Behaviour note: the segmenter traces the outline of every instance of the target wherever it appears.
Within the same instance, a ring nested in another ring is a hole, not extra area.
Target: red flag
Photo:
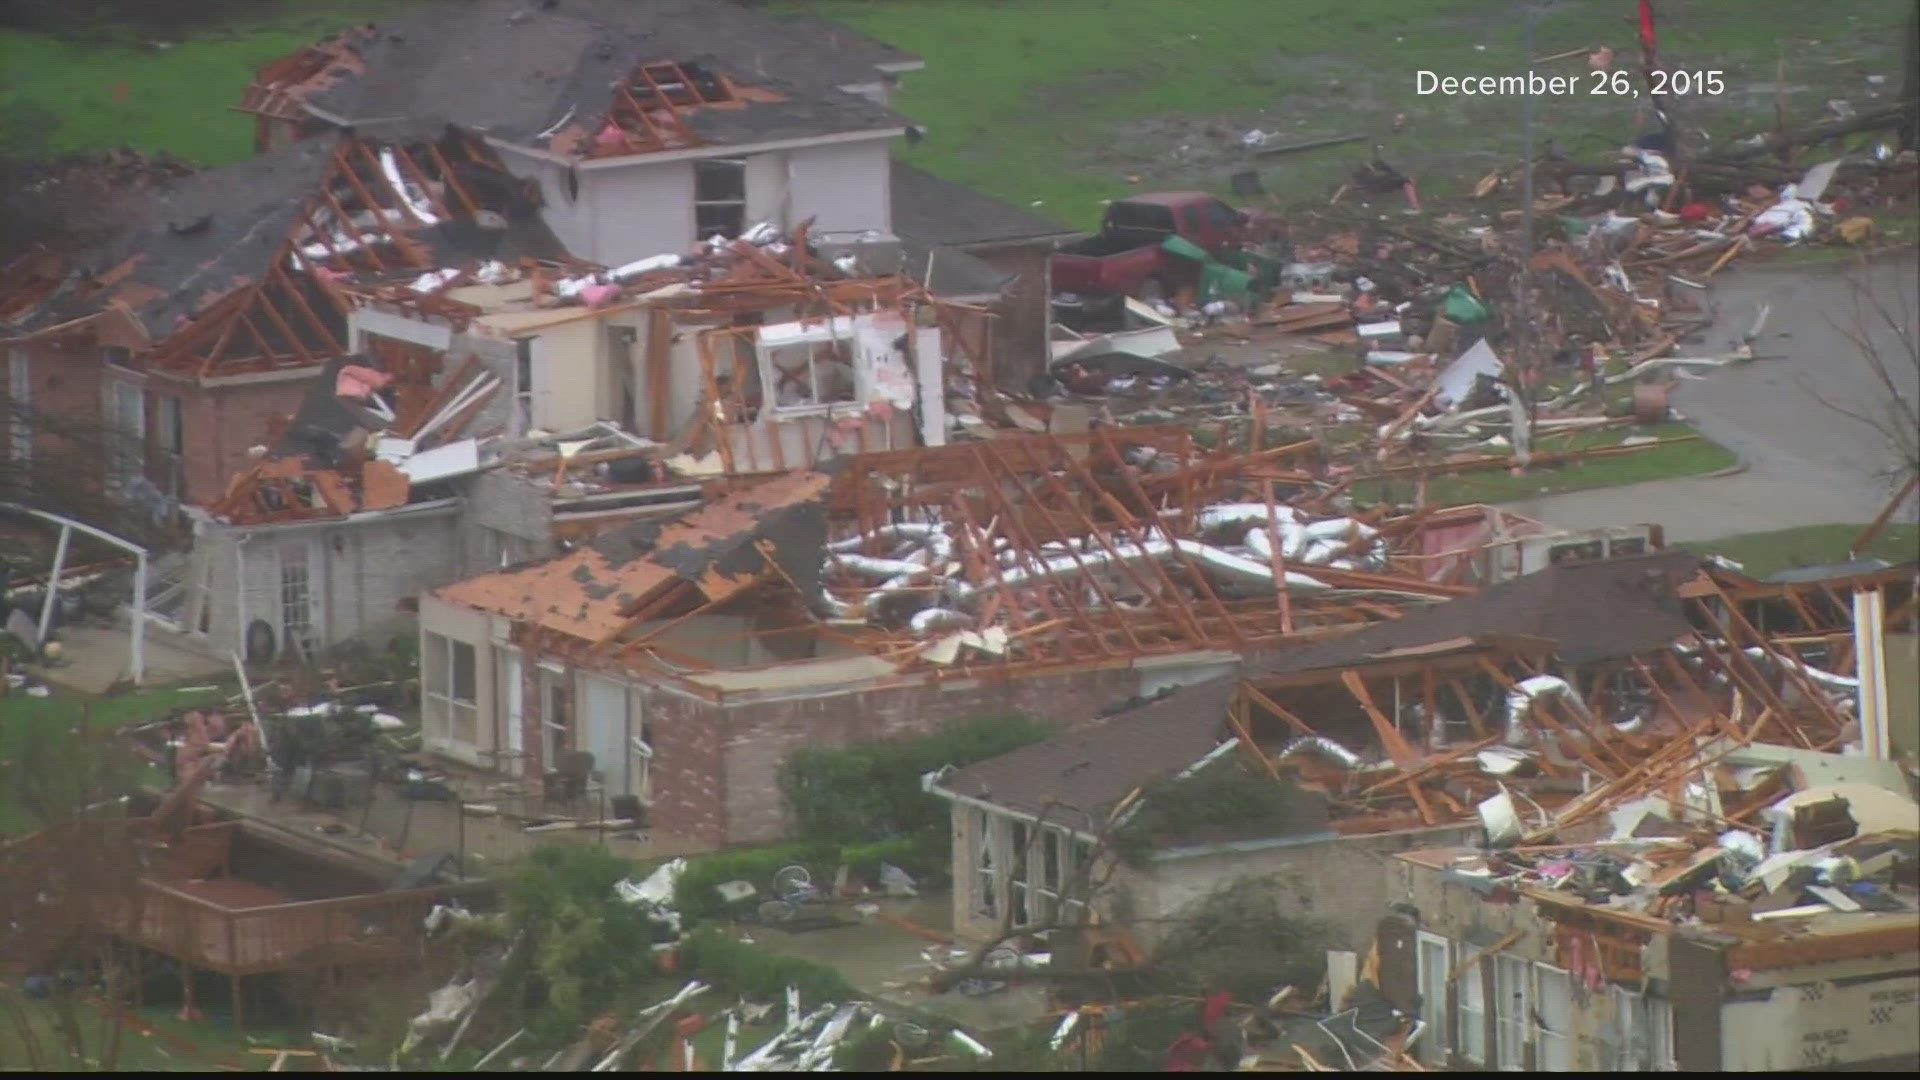
[[[1645,60],[1647,64],[1652,65],[1656,52],[1656,42],[1653,11],[1650,0],[1639,0],[1639,34]]]

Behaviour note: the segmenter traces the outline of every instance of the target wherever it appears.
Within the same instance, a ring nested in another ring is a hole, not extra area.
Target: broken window
[[[695,178],[696,241],[717,235],[729,238],[738,237],[744,230],[746,192],[744,159],[700,159],[694,162]]]
[[[852,353],[847,342],[832,340],[812,340],[762,348],[762,384],[772,388],[775,407],[782,409],[830,408],[835,405],[855,403],[858,399],[858,388]]]
[[[650,804],[652,800],[650,778],[655,753],[652,743],[650,726],[643,721],[636,719],[633,724],[629,750],[629,793],[640,799],[643,804]],[[637,694],[631,694],[630,699],[630,708],[637,712],[642,706]]]

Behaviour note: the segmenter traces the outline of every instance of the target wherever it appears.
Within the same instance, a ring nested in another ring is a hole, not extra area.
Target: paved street
[[[1726,274],[1709,295],[1720,318],[1700,343],[1682,347],[1690,355],[1715,355],[1737,346],[1763,303],[1772,309],[1755,349],[1764,359],[1681,382],[1672,403],[1704,433],[1740,455],[1749,467],[1731,476],[1667,480],[1507,503],[1511,510],[1571,529],[1642,520],[1665,524],[1670,541],[1694,541],[1809,524],[1868,521],[1891,493],[1872,473],[1891,456],[1876,432],[1820,403],[1815,394],[1853,413],[1883,409],[1887,392],[1841,330],[1867,326],[1906,395],[1920,394],[1920,373],[1890,327],[1876,317],[1856,320],[1853,281],[1860,280],[1903,322],[1910,341],[1920,297],[1920,276],[1909,254],[1867,268],[1759,269]],[[1910,498],[1894,520],[1915,522],[1920,504]]]

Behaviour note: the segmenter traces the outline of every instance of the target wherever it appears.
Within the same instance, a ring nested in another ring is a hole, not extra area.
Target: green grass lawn
[[[255,0],[243,21],[159,45],[136,40],[72,41],[12,30],[0,30],[0,112],[14,114],[8,131],[36,126],[44,115],[48,148],[56,152],[92,150],[125,144],[146,151],[166,151],[205,165],[227,164],[252,154],[253,118],[233,111],[257,66],[354,23],[392,9],[399,0]]]
[[[266,1070],[274,1057],[251,1052],[254,1047],[305,1047],[308,1041],[303,1034],[254,1028],[248,1036],[238,1036],[224,1019],[212,1017],[185,1023],[168,1008],[148,1007],[136,1011],[138,1019],[157,1034],[144,1035],[123,1027],[117,1058],[112,1062],[118,1069],[131,1072],[214,1071],[231,1064],[250,1071]],[[19,1071],[36,1065],[55,1071],[97,1071],[103,1068],[110,1021],[98,1010],[89,1009],[82,1019],[83,1062],[74,1062],[58,1037],[52,1010],[46,1003],[26,1000],[5,989],[0,990],[0,1071]],[[16,1025],[16,1004],[39,1051],[36,1058]],[[290,1058],[289,1071],[303,1069],[304,1061]]]
[[[1737,456],[1718,444],[1701,437],[1655,447],[1650,449],[1532,468],[1517,477],[1502,469],[1431,478],[1426,499],[1432,505],[1511,502],[1546,495],[1716,472],[1738,464]],[[1583,432],[1572,437],[1535,443],[1536,454],[1596,446],[1618,445],[1627,437],[1650,436],[1666,439],[1699,434],[1686,423],[1670,422],[1648,427],[1612,427]],[[1354,485],[1355,498],[1365,501],[1412,502],[1417,480],[1407,475],[1387,481],[1361,481]]]
[[[1750,576],[1762,578],[1795,567],[1831,564],[1848,561],[1848,548],[1866,527],[1859,524],[1813,525],[1683,545],[1694,551],[1719,555],[1741,563]],[[1861,556],[1880,558],[1895,564],[1920,559],[1920,526],[1891,524],[1884,527]]]
[[[1237,141],[1255,127],[1282,143],[1349,133],[1378,137],[1385,157],[1416,177],[1426,195],[1456,191],[1494,167],[1510,164],[1519,148],[1520,99],[1421,97],[1413,89],[1417,69],[1452,75],[1507,74],[1523,69],[1519,4],[1505,0],[1210,0],[1200,5],[1148,0],[787,0],[774,6],[832,17],[924,57],[928,67],[905,76],[895,106],[925,126],[928,137],[905,158],[1078,227],[1096,223],[1103,200],[1154,187],[1225,190],[1228,176],[1253,164]],[[408,0],[258,0],[244,21],[168,44],[82,45],[14,31],[0,32],[0,104],[23,130],[42,112],[52,148],[68,150],[126,144],[219,165],[250,153],[251,121],[232,110],[255,65]],[[1816,119],[1831,98],[1872,105],[1867,74],[1887,75],[1883,96],[1896,85],[1903,0],[1828,0],[1814,16],[1796,0],[1665,0],[1660,6],[1662,52],[1670,66],[1723,71],[1726,93],[1682,102],[1682,116],[1724,139],[1772,124],[1778,63],[1787,62],[1781,89],[1790,122]],[[1538,135],[1572,156],[1603,154],[1643,130],[1642,101],[1581,93],[1537,102]],[[1541,56],[1607,43],[1626,61],[1634,55],[1633,5],[1587,0],[1550,6],[1536,21],[1534,54]],[[1258,162],[1268,188],[1283,201],[1323,199],[1370,150],[1363,143]],[[1583,59],[1540,64],[1542,74],[1579,75]]]
[[[5,771],[28,726],[72,726],[84,720],[93,727],[110,730],[132,722],[158,718],[174,709],[216,704],[225,701],[234,691],[232,680],[202,680],[173,687],[161,687],[118,696],[93,696],[57,689],[48,697],[35,697],[16,691],[0,698],[0,777]],[[0,836],[31,828],[34,822],[0,790]],[[147,780],[160,782],[158,770],[148,769]],[[194,689],[212,685],[212,690]]]
[[[1420,97],[1413,90],[1416,70],[1458,75],[1513,73],[1523,67],[1519,4],[1488,0],[1211,0],[1202,5],[1138,0],[797,0],[789,5],[833,17],[924,57],[929,67],[905,76],[894,104],[928,128],[926,141],[904,155],[931,170],[1039,209],[1073,226],[1093,225],[1103,200],[1141,189],[1199,186],[1220,191],[1232,173],[1252,165],[1236,141],[1253,127],[1288,142],[1346,134],[1376,135],[1385,158],[1417,177],[1423,193],[1445,193],[1513,160],[1520,146],[1520,99]],[[1661,51],[1669,66],[1723,71],[1724,95],[1684,101],[1681,115],[1724,139],[1772,125],[1778,65],[1785,60],[1784,99],[1789,122],[1815,120],[1831,98],[1869,104],[1867,74],[1886,75],[1882,95],[1896,85],[1903,0],[1838,0],[1820,6],[1818,19],[1793,0],[1669,0],[1659,5]],[[1582,94],[1536,101],[1537,135],[1570,156],[1602,155],[1641,131],[1640,101]],[[1555,4],[1535,21],[1536,57],[1607,43],[1625,61],[1637,55],[1631,3]],[[1325,197],[1369,150],[1366,142],[1267,160],[1260,165],[1267,189],[1283,199]],[[1586,66],[1579,58],[1539,65],[1542,74],[1578,75]],[[1396,113],[1407,119],[1400,133],[1390,130]]]

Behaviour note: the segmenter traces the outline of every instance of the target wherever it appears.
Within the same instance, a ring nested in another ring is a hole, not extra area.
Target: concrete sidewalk
[[[1501,504],[1504,509],[1571,530],[1644,522],[1662,525],[1668,543],[1686,543],[1809,525],[1835,523],[1860,524],[1870,521],[1883,508],[1885,496],[1875,499],[1851,486],[1823,485],[1785,477],[1750,467],[1733,474],[1649,481],[1625,486],[1580,491]],[[1893,520],[1913,520],[1911,498],[1904,514]]]

